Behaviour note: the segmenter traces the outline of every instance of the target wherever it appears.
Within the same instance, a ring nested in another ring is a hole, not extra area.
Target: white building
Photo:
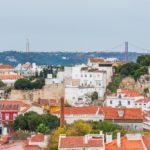
[[[89,58],[88,61],[88,66],[91,66],[93,68],[97,68],[102,71],[102,70],[106,71],[107,75],[107,85],[111,80],[111,78],[113,74],[113,70],[112,65],[113,63],[102,58]]]
[[[142,108],[143,111],[150,111],[150,97],[148,98],[146,98],[140,99],[136,101],[135,102],[135,107],[138,108]]]
[[[21,75],[16,73],[14,67],[10,65],[0,64],[0,80],[2,80],[2,82],[8,86],[13,86],[16,81],[17,80],[21,78]]]
[[[115,108],[116,107],[123,107],[132,108],[136,108],[136,106],[135,102],[140,99],[143,99],[144,97],[138,93],[130,90],[118,90],[117,93],[107,96],[105,102],[106,106],[110,106]]]
[[[20,74],[26,77],[35,76],[37,72],[38,76],[42,70],[43,72],[43,70],[42,66],[39,66],[35,64],[37,63],[32,63],[32,64],[28,62],[24,64],[19,64],[15,67],[15,71]]]
[[[87,67],[83,67],[85,68],[81,68],[80,73],[79,71],[78,75],[74,76],[74,80],[77,79],[79,80],[79,85],[75,85],[69,84],[71,85],[66,85],[65,92],[65,99],[69,104],[74,105],[77,103],[85,100],[88,99],[88,95],[90,95],[94,92],[97,92],[99,97],[101,98],[105,96],[104,95],[106,90],[106,71],[100,71],[96,69],[92,69]]]

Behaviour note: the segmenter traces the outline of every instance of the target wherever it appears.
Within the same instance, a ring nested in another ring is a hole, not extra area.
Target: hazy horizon
[[[1,21],[0,28],[0,51],[12,50],[21,51],[25,51],[25,47],[26,39],[29,38],[30,42],[30,50],[34,52],[37,51],[46,51],[50,52],[61,51],[72,51],[70,52],[79,51],[83,52],[94,51],[106,51],[119,44],[122,43],[122,46],[117,49],[113,49],[122,52],[124,51],[123,43],[124,41],[128,41],[142,47],[149,49],[150,47],[149,39],[150,37],[150,32],[149,28],[150,24],[149,18],[150,10],[150,0],[128,0],[124,1],[116,0],[74,0],[76,1],[64,0],[61,1],[57,0],[54,1],[50,0],[11,0],[0,0],[0,17]],[[129,51],[144,52],[149,52],[149,50],[142,50],[131,47],[129,47]]]

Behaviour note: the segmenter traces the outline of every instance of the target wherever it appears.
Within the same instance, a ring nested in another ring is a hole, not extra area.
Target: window
[[[86,77],[87,77],[86,73],[85,76]]]
[[[5,114],[5,120],[9,120],[9,114]]]
[[[128,105],[130,105],[130,101],[128,101]]]
[[[112,104],[112,100],[111,99],[110,104]]]
[[[90,77],[92,77],[92,74],[90,74]]]
[[[2,114],[0,112],[0,120],[2,120]]]
[[[118,103],[118,106],[121,106],[122,104],[120,100]]]
[[[13,114],[13,120],[15,120],[17,116],[17,114]]]

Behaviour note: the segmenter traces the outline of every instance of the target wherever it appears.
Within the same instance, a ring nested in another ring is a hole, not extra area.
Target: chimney
[[[8,131],[6,126],[5,128],[4,126],[3,131],[3,136],[9,135],[8,134],[8,132],[6,131]]]
[[[60,127],[64,127],[64,97],[61,97],[60,101],[61,99],[61,103],[60,114]]]
[[[84,138],[85,144],[88,144],[88,135],[85,135]]]
[[[113,142],[112,141],[112,133],[107,134],[106,132],[106,144],[109,143]]]
[[[117,146],[120,147],[121,145],[121,136],[119,131],[117,134]]]

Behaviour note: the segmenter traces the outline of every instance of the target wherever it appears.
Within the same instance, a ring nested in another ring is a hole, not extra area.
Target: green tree
[[[47,113],[48,114],[44,114],[40,115],[35,112],[32,111],[28,112],[23,115],[19,115],[14,122],[13,126],[14,130],[20,130],[18,129],[32,131],[37,131],[37,130],[40,124],[42,124],[46,127],[46,131],[44,132],[49,132],[54,129],[58,127],[59,125],[59,119],[57,117]]]
[[[6,86],[5,85],[1,79],[0,81],[0,87]]]
[[[113,93],[114,92],[118,91],[116,90],[118,89],[123,77],[119,74],[115,74],[114,76],[113,74],[112,81],[108,84],[107,89],[108,91]]]
[[[97,100],[98,98],[98,91],[97,93],[96,91],[92,93],[91,98],[93,100]]]
[[[36,80],[36,81],[31,83],[32,89],[41,89],[45,84],[45,80],[43,79],[40,79]]]
[[[140,68],[134,71],[134,75],[133,76],[136,81],[139,77],[140,78],[141,75],[148,74],[148,68],[146,67],[140,67]]]
[[[125,64],[118,67],[117,66],[116,73],[122,74],[120,75],[127,77],[125,76],[130,76],[134,75],[134,71],[140,68],[141,67],[140,64],[132,62]]]
[[[14,85],[15,89],[22,89],[20,90],[31,89],[32,88],[30,80],[23,78],[22,79],[18,79],[15,83]]]
[[[141,55],[143,56],[139,56],[137,59],[137,63],[138,63],[142,66],[150,66],[150,55]]]
[[[37,132],[44,133],[46,133],[47,129],[48,128],[44,125],[46,124],[40,123],[42,124],[39,124],[37,128]]]

